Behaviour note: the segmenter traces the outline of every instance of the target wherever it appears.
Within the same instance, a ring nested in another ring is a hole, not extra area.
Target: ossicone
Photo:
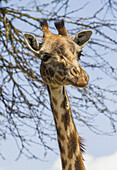
[[[54,22],[56,29],[57,29],[59,34],[65,36],[67,36],[67,31],[64,25],[64,20],[63,19],[61,20],[55,21],[55,24]]]

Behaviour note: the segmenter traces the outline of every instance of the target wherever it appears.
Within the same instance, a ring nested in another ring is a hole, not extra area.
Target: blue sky
[[[78,121],[76,125],[80,136],[82,136],[85,140],[86,150],[86,154],[84,154],[86,169],[89,170],[117,170],[117,162],[116,164],[117,158],[117,133],[113,136],[99,135],[97,135],[93,133],[86,127],[80,125],[79,126]],[[9,138],[7,142],[6,140],[3,145],[0,145],[1,151],[3,151],[6,158],[6,160],[4,160],[0,159],[0,170],[27,170],[25,169],[32,170],[60,170],[60,160],[58,155],[56,155],[52,152],[48,151],[46,158],[44,158],[44,161],[34,160],[30,160],[23,156],[17,161],[15,161],[18,150],[13,140],[14,139]],[[85,9],[85,11],[80,12],[76,15],[80,15],[89,16],[89,12],[90,12],[90,16],[100,5],[101,1],[98,1],[90,0],[89,3]],[[76,9],[76,6],[79,7],[86,3],[87,1],[85,0],[81,2],[82,1],[71,0],[73,1],[69,4],[71,9]],[[101,120],[98,120],[98,125],[105,128],[106,130],[106,124],[104,120],[105,119]],[[43,160],[43,150],[38,150],[40,158],[41,156]],[[113,60],[113,64],[117,63],[117,59],[116,56],[112,56]],[[58,145],[56,141],[54,144],[57,149]],[[93,72],[95,75],[95,70]],[[111,107],[115,107],[117,106],[113,106]],[[46,2],[48,1],[43,0]]]

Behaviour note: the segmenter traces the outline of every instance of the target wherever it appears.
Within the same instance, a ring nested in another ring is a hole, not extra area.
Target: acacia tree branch
[[[117,51],[116,47],[117,43],[116,37],[117,29],[116,15],[117,11],[117,3],[113,0],[106,0],[98,10],[91,16],[83,17],[77,17],[73,14],[77,14],[80,10],[84,10],[88,3],[83,4],[85,5],[74,10],[70,9],[69,4],[70,0],[53,0],[46,4],[42,1],[40,5],[38,1],[28,1],[28,8],[25,6],[13,5],[13,3],[11,8],[8,4],[0,7],[0,62],[0,118],[0,137],[1,143],[11,135],[15,141],[19,151],[17,159],[23,154],[29,158],[34,159],[38,158],[37,154],[31,150],[31,146],[36,145],[43,148],[46,156],[48,149],[56,153],[55,149],[46,142],[47,139],[51,141],[56,140],[56,134],[53,119],[49,105],[49,100],[46,89],[46,85],[41,78],[39,71],[40,63],[39,59],[34,57],[34,56],[28,49],[23,39],[23,32],[26,32],[28,27],[29,32],[33,32],[40,42],[41,40],[41,35],[39,23],[43,15],[44,15],[47,20],[52,22],[57,18],[63,18],[68,26],[68,34],[73,37],[77,32],[89,29],[93,30],[93,38],[91,38],[86,50],[84,48],[84,57],[81,58],[80,64],[91,72],[89,73],[94,75],[95,71],[101,72],[103,76],[111,80],[116,84],[117,78],[117,68],[109,61],[105,54],[115,55]],[[96,118],[101,116],[110,123],[110,129],[109,134],[116,133],[117,127],[116,128],[117,120],[117,109],[110,107],[111,103],[113,105],[117,104],[117,92],[115,87],[111,86],[105,88],[105,87],[100,86],[100,82],[103,78],[96,76],[85,89],[80,89],[72,88],[69,95],[75,119],[79,120],[93,132],[99,134],[108,134],[105,130],[101,129],[94,124]],[[106,18],[106,16],[110,12],[112,18]],[[19,22],[25,27],[18,26]],[[106,14],[102,18],[102,12]],[[51,27],[52,31],[54,31],[55,27]],[[0,156],[4,159],[1,153]]]

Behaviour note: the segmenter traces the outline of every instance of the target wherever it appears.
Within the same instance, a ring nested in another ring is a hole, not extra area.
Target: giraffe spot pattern
[[[56,44],[56,52],[60,55],[66,56],[66,51],[64,43],[62,43],[59,41],[57,41]]]
[[[61,76],[63,76],[63,73],[60,71],[58,71],[58,74]]]
[[[57,75],[55,75],[55,77],[57,80],[58,81],[62,81],[62,79]]]
[[[52,96],[52,100],[55,105],[57,105],[57,100],[53,97]]]
[[[65,170],[67,163],[67,159],[66,161],[63,157],[62,160],[62,166]]]
[[[53,69],[50,67],[49,66],[48,71],[49,75],[52,77],[53,77],[55,73]]]
[[[57,130],[57,134],[61,140],[62,141],[66,140],[65,139],[64,135],[61,133],[61,129],[62,131],[61,127],[58,127]]]
[[[65,109],[65,101],[64,99],[61,103],[60,107],[64,109]]]
[[[55,109],[53,105],[53,103],[51,103],[51,104],[52,111],[54,115],[58,120],[58,113]]]
[[[81,157],[78,157],[77,155],[75,163],[75,168],[74,166],[75,170],[79,170],[80,169],[85,170],[84,166],[82,162]]]
[[[47,76],[48,81],[51,82],[51,80],[49,76]]]
[[[72,168],[71,163],[68,168],[68,170],[72,170]]]
[[[77,140],[77,136],[75,130],[73,133],[72,132],[68,138],[68,158],[71,159],[73,158],[73,154],[75,154],[77,146],[78,141]]]
[[[67,127],[69,126],[70,122],[70,116],[69,111],[66,111],[62,116],[61,122],[63,122],[65,130],[67,131]]]
[[[49,72],[47,68],[46,71],[46,75],[49,75]]]
[[[61,105],[60,105],[61,108],[63,108],[63,109],[67,109],[67,111],[71,112],[70,107],[68,107],[70,105],[67,96],[64,96],[64,100],[61,102]],[[64,91],[64,90],[63,90]],[[64,93],[64,92],[63,93]]]
[[[62,145],[60,140],[58,140],[60,150],[61,154],[65,154],[65,150],[63,146]]]
[[[57,54],[53,56],[59,55],[61,58],[59,57],[60,61],[56,60],[50,63],[51,66],[48,65],[46,66],[50,68],[46,68],[45,66],[41,67],[41,71],[42,79],[44,76],[44,80],[46,84],[51,85],[57,85],[61,84],[61,80],[63,82],[61,73],[62,73],[64,78],[65,78],[68,71],[69,62],[68,64],[67,59],[71,64],[74,62],[71,62],[73,58],[72,57],[71,53],[76,54],[77,50],[76,49],[75,50],[76,46],[75,44],[77,40],[77,44],[79,39],[75,37],[74,42],[73,41],[67,34],[66,30],[64,27],[64,21],[62,20],[61,22],[57,22],[56,27],[59,33],[60,34],[65,36],[54,35],[50,34],[50,38],[48,38],[48,35],[46,40],[46,34],[50,33],[48,27],[46,20],[43,20],[43,22],[41,22],[42,29],[45,37],[44,43],[48,45],[46,46],[45,44],[45,50],[43,47],[43,51],[47,51],[48,47],[52,54],[50,55]],[[54,98],[51,105],[54,116],[56,127],[57,128],[58,128],[58,132],[57,132],[59,137],[58,140],[60,148],[61,153],[65,153],[66,151],[66,154],[61,156],[66,156],[70,152],[69,157],[70,159],[74,159],[74,164],[72,164],[72,160],[66,160],[62,158],[61,157],[62,161],[63,169],[65,168],[68,170],[75,170],[84,169],[83,167],[82,158],[80,154],[79,155],[75,155],[75,152],[80,143],[81,148],[83,148],[82,145],[81,141],[76,134],[77,132],[74,126],[75,126],[72,117],[70,109],[67,107],[67,103],[69,107],[69,104],[67,97],[61,104],[61,107],[67,112],[62,113],[58,113],[61,114],[62,115],[58,115],[58,114],[55,106],[57,102]],[[62,116],[61,117],[61,121],[64,123],[62,124],[65,128],[64,130],[68,129],[68,126],[72,125],[72,127],[74,130],[68,137],[67,134],[68,136],[68,131],[66,133],[66,137],[64,137],[61,131],[62,125],[61,128],[56,126],[59,121],[58,116]],[[88,82],[88,77],[81,67],[79,67],[80,69],[79,77]],[[65,143],[61,143],[59,142],[62,141],[63,136],[65,139],[67,144],[65,148],[61,145]],[[67,96],[65,88],[63,88],[63,93],[65,97]],[[65,62],[63,59],[63,56],[65,58],[66,56],[67,60]],[[62,85],[67,83],[66,79],[64,82]],[[76,81],[76,85],[78,81],[78,79],[77,78]],[[57,75],[59,78],[54,77]],[[81,34],[79,34],[79,38]],[[78,152],[80,153],[80,149]],[[75,156],[75,159],[74,158],[73,156]],[[42,45],[44,48],[43,44]],[[51,99],[51,94],[50,97]]]

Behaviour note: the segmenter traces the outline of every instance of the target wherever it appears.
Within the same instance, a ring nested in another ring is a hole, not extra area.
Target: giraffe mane
[[[79,136],[79,141],[80,145],[81,153],[84,153],[85,152],[85,148],[84,139],[83,138]]]

